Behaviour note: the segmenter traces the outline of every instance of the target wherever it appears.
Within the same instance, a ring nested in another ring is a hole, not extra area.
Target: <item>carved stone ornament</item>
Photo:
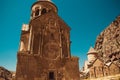
[[[46,58],[52,59],[56,59],[60,54],[59,47],[57,43],[53,42],[49,42],[45,45],[44,49],[46,49],[44,55],[45,57],[46,55]]]

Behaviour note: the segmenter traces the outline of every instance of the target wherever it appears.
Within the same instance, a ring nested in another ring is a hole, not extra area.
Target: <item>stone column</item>
[[[32,55],[33,53],[33,45],[34,37],[34,33],[32,29],[31,41],[31,44],[30,49]]]
[[[21,39],[19,51],[24,51],[24,43]]]
[[[62,59],[62,39],[61,38],[62,38],[61,34],[62,36],[63,32],[61,29],[59,30],[60,38],[60,56]]]
[[[29,39],[28,44],[28,51],[30,51],[31,42],[32,32],[32,26],[30,30],[29,38],[28,41]]]

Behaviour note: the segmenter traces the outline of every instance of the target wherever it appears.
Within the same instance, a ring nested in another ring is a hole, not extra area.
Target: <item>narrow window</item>
[[[47,12],[45,8],[44,7],[41,13],[41,14],[45,14]]]
[[[37,9],[35,13],[35,16],[38,16],[39,14],[39,9]]]
[[[54,36],[52,32],[51,35],[51,39],[54,40]]]

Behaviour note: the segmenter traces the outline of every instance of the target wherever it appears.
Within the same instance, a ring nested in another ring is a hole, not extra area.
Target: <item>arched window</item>
[[[45,8],[43,8],[41,12],[41,14],[45,14],[47,12]]]
[[[39,10],[38,8],[35,12],[35,16],[38,16],[39,14]]]

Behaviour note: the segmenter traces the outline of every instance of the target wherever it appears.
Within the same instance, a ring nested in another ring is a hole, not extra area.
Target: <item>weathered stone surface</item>
[[[0,67],[0,80],[12,80],[12,72],[9,71],[3,67]]]
[[[30,22],[28,28],[29,26],[29,31],[27,27],[27,30],[24,29],[24,31],[22,30],[21,38],[20,43],[21,41],[19,52],[18,50],[17,60],[16,79],[17,80],[75,80],[79,80],[79,67],[78,63],[79,59],[78,57],[73,57],[71,56],[70,47],[70,28],[58,15],[56,10],[57,8],[54,4],[48,1],[37,1],[32,7],[32,14]]]
[[[110,59],[115,60],[113,59],[119,60],[120,56],[119,57],[120,53],[120,16],[119,16],[115,19],[117,20],[115,20],[102,32],[101,33],[97,38],[95,46],[95,49],[99,52],[99,56],[100,56],[106,61],[108,61]]]

